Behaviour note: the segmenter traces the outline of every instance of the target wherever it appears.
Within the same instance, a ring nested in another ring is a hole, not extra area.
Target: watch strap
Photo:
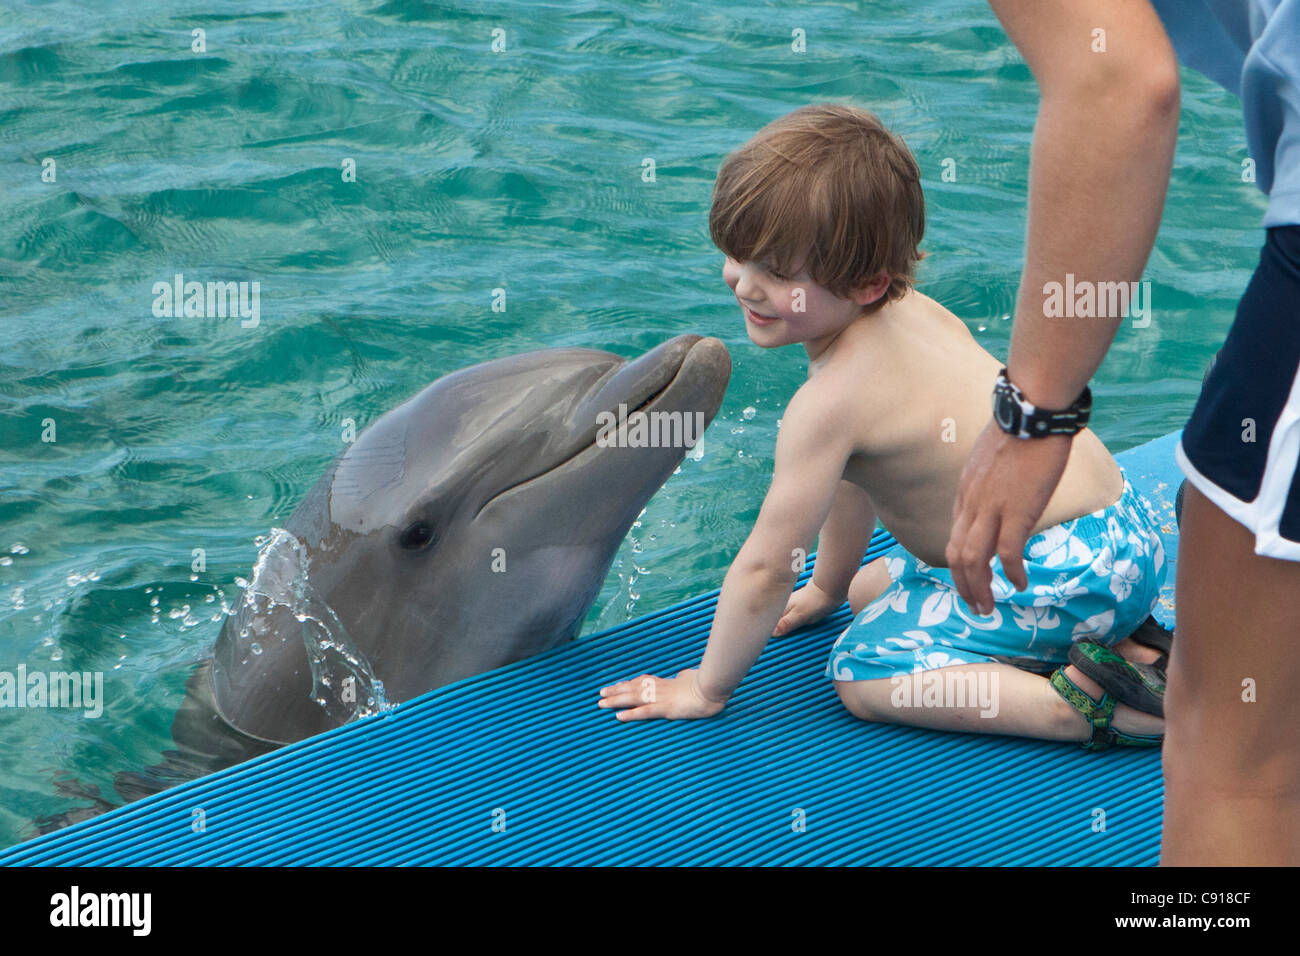
[[[1005,432],[1019,438],[1026,439],[1056,435],[1073,435],[1086,426],[1090,418],[1092,399],[1090,388],[1086,385],[1077,399],[1067,408],[1059,410],[1044,409],[1026,400],[1020,390],[1008,379],[1007,370],[1004,366],[1000,371],[993,395],[994,418]]]

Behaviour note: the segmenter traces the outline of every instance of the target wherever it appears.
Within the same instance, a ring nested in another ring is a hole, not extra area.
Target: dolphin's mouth
[[[681,335],[614,369],[594,385],[577,405],[568,419],[575,424],[574,444],[554,462],[495,493],[480,506],[475,517],[499,498],[565,466],[597,445],[600,432],[599,423],[602,414],[620,417],[620,407],[626,417],[649,410],[684,383],[684,371],[691,367],[693,357],[704,361],[725,362],[726,370],[716,388],[708,389],[707,375],[692,376],[696,403],[705,414],[706,421],[711,421],[720,405],[730,368],[730,361],[722,342],[695,335]],[[664,448],[663,452],[681,457],[687,449]]]
[[[635,413],[649,409],[657,400],[663,396],[676,381],[682,367],[680,363],[673,373],[672,377],[660,387],[634,407],[626,409],[629,416]],[[618,408],[605,410],[617,415]],[[595,442],[595,438],[585,446],[588,447]],[[628,403],[620,403],[625,405]]]

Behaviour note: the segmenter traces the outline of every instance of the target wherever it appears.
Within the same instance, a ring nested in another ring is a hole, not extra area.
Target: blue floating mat
[[[718,593],[713,592],[516,664],[452,684],[361,723],[353,724],[12,848],[0,856],[7,865],[799,865],[1154,865],[1158,856],[1163,791],[1158,750],[1087,752],[1073,745],[865,723],[846,712],[823,673],[831,644],[851,618],[846,606],[820,625],[771,642],[721,715],[707,720],[622,722],[596,705],[599,687],[646,672],[666,675],[699,664]],[[1155,615],[1172,627],[1176,529],[1173,502],[1181,476],[1173,459],[1176,432],[1117,456],[1129,477],[1160,515],[1170,569]],[[891,549],[894,539],[878,530],[866,559]],[[203,832],[191,825],[201,809]]]

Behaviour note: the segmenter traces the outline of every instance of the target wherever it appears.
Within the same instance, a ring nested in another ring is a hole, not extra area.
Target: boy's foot
[[[1131,638],[1126,638],[1111,646],[1112,650],[1119,654],[1126,660],[1135,663],[1163,666],[1164,655],[1159,650],[1142,644]]]
[[[1130,662],[1114,650],[1094,642],[1078,641],[1069,648],[1069,660],[1075,669],[1106,693],[1114,696],[1119,703],[1151,715],[1163,717],[1163,700],[1165,693],[1165,672],[1151,664]]]
[[[1082,748],[1089,750],[1101,750],[1116,746],[1158,747],[1162,744],[1164,733],[1164,720],[1120,704],[1073,665],[1060,666],[1051,676],[1050,685],[1091,727],[1090,737],[1081,743]]]
[[[1153,664],[1163,673],[1166,668],[1174,637],[1174,632],[1163,627],[1152,614],[1145,621],[1123,641],[1119,642],[1113,649],[1120,652],[1127,660]]]

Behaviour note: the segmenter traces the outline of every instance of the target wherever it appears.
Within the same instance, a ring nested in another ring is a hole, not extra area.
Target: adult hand
[[[961,597],[981,615],[993,612],[991,560],[995,552],[1001,558],[1004,573],[1018,591],[1028,587],[1023,565],[1023,548],[1057,486],[1068,461],[1072,440],[1070,436],[1057,435],[1023,440],[1007,434],[991,418],[977,438],[961,477],[953,514],[953,526],[945,554],[953,581]]]

